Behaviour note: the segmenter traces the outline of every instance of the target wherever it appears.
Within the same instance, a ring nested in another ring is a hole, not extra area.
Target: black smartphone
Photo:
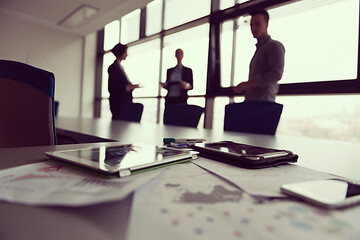
[[[201,156],[241,167],[248,168],[252,169],[269,167],[292,162],[297,162],[298,156],[290,151],[286,150],[272,149],[258,146],[250,145],[228,141],[220,141],[222,142],[205,143],[201,143],[189,146],[193,149],[199,152]]]

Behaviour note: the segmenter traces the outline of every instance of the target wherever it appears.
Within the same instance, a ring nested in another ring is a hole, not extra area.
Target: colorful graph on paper
[[[325,179],[334,178],[334,176],[328,173],[321,172],[307,168],[292,164],[279,166],[275,167],[252,170],[244,169],[220,162],[202,158],[201,158],[196,161],[197,165],[215,173],[220,176],[230,181],[250,194],[268,197],[279,197],[283,196],[280,192],[280,187],[284,184],[292,183],[311,180]]]
[[[147,238],[151,236],[157,239],[239,239],[302,239],[306,238],[317,239],[357,239],[360,235],[360,226],[355,221],[360,215],[360,207],[342,212],[322,210],[305,204],[287,200],[267,201],[256,200],[239,189],[223,181],[192,163],[188,163],[172,167],[137,190],[134,197],[128,236],[130,240]]]
[[[49,162],[42,162],[38,163],[2,170],[0,172],[0,200],[25,204],[38,205],[76,206],[80,206],[120,200],[125,198],[137,188],[159,173],[159,171],[151,171],[141,174],[118,179],[107,179],[101,178]]]

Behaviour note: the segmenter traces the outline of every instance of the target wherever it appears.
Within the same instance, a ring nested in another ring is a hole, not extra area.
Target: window
[[[280,94],[344,93],[357,93],[359,90],[357,77],[358,73],[359,17],[359,0],[313,0],[287,1],[279,5],[277,1],[219,0],[214,0],[214,4],[219,3],[221,14],[216,15],[215,19],[220,21],[220,36],[217,37],[217,24],[213,25],[214,33],[211,40],[212,47],[219,47],[217,41],[220,37],[220,56],[218,50],[208,64],[210,22],[206,23],[210,14],[211,0],[154,0],[146,5],[146,19],[141,19],[141,27],[145,26],[145,36],[140,34],[140,9],[134,11],[121,18],[121,21],[113,21],[105,27],[102,93],[102,117],[111,117],[108,105],[107,68],[116,59],[109,51],[120,39],[123,44],[129,44],[128,57],[123,63],[126,72],[131,82],[140,83],[143,87],[134,91],[134,101],[144,104],[143,121],[162,123],[166,90],[160,87],[159,82],[166,82],[166,70],[176,65],[175,51],[178,47],[184,50],[183,64],[193,70],[194,82],[194,89],[189,92],[188,104],[192,104],[205,107],[208,69],[218,74],[216,63],[211,62],[220,57],[220,87],[226,88],[248,80],[249,64],[256,49],[256,42],[251,33],[249,12],[254,9],[266,6],[270,14],[269,33],[273,39],[278,40],[286,47],[285,66]],[[298,97],[279,95],[276,101],[285,105],[278,129],[279,134],[327,138],[342,140],[360,141],[357,120],[360,114],[359,95],[343,95],[319,96],[311,95]],[[225,104],[232,102],[241,102],[245,98],[241,96],[234,97],[228,89],[220,89],[214,100],[214,116],[207,116],[213,123],[213,130],[223,130]],[[218,86],[218,76],[208,78],[214,83],[214,87]],[[204,126],[204,115],[199,123],[199,127]],[[228,8],[234,9],[221,11]]]
[[[184,52],[183,65],[191,68],[193,72],[194,88],[187,93],[190,95],[204,95],[206,88],[207,66],[207,58],[209,35],[209,24],[204,24],[197,27],[192,28],[164,37],[163,63],[162,82],[166,82],[166,69],[176,66],[175,49],[181,48]],[[162,89],[162,96],[166,96],[166,90]]]
[[[157,33],[161,31],[161,27],[162,23],[161,24],[162,18],[162,1],[160,0],[156,0],[151,2],[146,6],[146,35],[149,36],[153,34]]]
[[[273,38],[281,41],[284,45],[286,49],[286,59],[284,73],[281,83],[286,83],[354,79],[357,77],[358,38],[359,22],[359,0],[343,0],[339,1],[327,0],[318,1],[310,0],[305,0],[269,11],[269,13],[272,19],[269,25],[269,32]]]
[[[285,135],[319,138],[340,140],[345,141],[360,141],[360,124],[359,120],[360,116],[360,97],[357,95],[333,95],[329,96],[303,96],[299,97],[293,96],[278,96],[276,101],[284,105],[284,108],[278,128],[277,133]]]
[[[220,0],[220,8],[221,10],[232,7],[233,6],[236,4],[240,4],[251,0]]]
[[[234,24],[233,20],[231,20],[223,23],[221,26],[220,44],[221,50],[221,57],[220,55],[221,63],[220,65],[221,69],[221,86],[224,87],[229,87],[234,84],[232,84],[232,77],[233,79],[232,73],[233,69],[232,68],[233,43],[234,34],[233,28]]]
[[[343,141],[349,141],[360,142],[360,124],[358,120],[360,117],[360,97],[356,95],[332,95],[330,96],[277,96],[277,102],[283,104],[284,106],[280,121],[277,130],[277,134],[305,137],[329,139],[333,139]],[[214,125],[216,129],[223,129],[224,115],[225,105],[229,104],[229,97],[216,97],[214,107]],[[233,102],[241,102],[245,99],[242,97],[236,97]]]
[[[220,0],[220,9],[222,10],[228,8],[229,8],[235,5],[235,0]]]
[[[179,25],[199,18],[210,14],[210,7],[211,5],[210,0],[180,0],[182,1],[176,0],[165,0],[165,30]]]
[[[107,70],[108,68],[115,60],[116,59],[114,55],[110,52],[110,53],[105,54],[103,60],[102,77],[103,81],[102,82],[102,94],[101,94],[103,98],[107,98],[109,97],[108,86],[108,74]]]
[[[142,122],[151,122],[156,123],[157,113],[157,104],[158,100],[155,98],[148,98],[146,99],[134,99],[133,103],[134,102],[143,104],[144,107],[141,119]]]
[[[114,21],[106,25],[104,31],[104,50],[106,51],[112,49],[118,42],[119,44],[120,36],[120,22],[117,20]]]
[[[139,39],[140,29],[140,9],[138,9],[122,17],[121,22],[121,42],[122,44],[126,44],[128,43]]]
[[[225,107],[226,105],[230,103],[229,97],[216,97],[214,100],[214,105],[213,124],[213,128],[222,131],[224,126]]]
[[[273,39],[281,41],[286,48],[284,73],[280,83],[294,83],[336,80],[356,79],[357,73],[359,14],[359,1],[355,0],[346,0],[338,1],[324,0],[320,1],[304,0],[277,8],[269,11],[270,19],[268,31]],[[245,17],[241,17],[237,20],[236,41],[235,77],[234,82],[235,85],[248,79],[249,64],[255,50],[256,41],[252,36],[250,29],[250,16]],[[222,81],[222,86],[227,86],[229,80],[225,77]],[[226,51],[226,47],[222,46],[222,50]],[[224,37],[229,33],[223,32]],[[228,58],[231,56],[224,56]]]
[[[221,53],[221,87],[228,87],[236,85],[240,82],[248,80],[249,64],[252,57],[256,49],[255,48],[256,40],[252,36],[249,25],[250,17],[249,16],[245,17],[241,17],[236,20],[230,20],[222,23],[221,28],[221,37],[220,41]]]
[[[205,97],[189,97],[187,103],[191,105],[195,105],[205,108],[205,101],[206,101]],[[204,126],[204,117],[205,119],[204,115],[206,114],[202,114],[200,119],[199,120],[198,127],[200,128]]]
[[[234,34],[236,34],[236,44],[234,70],[234,86],[241,82],[248,80],[249,68],[249,64],[254,53],[256,49],[255,45],[256,43],[256,39],[254,39],[250,30],[250,16],[245,17],[241,17],[237,20],[236,25],[237,23],[237,29]]]
[[[106,118],[111,119],[112,117],[111,110],[110,112],[109,100],[107,99],[102,99],[101,102],[101,112],[100,117],[102,118]]]
[[[151,41],[141,44],[133,46],[128,48],[128,57],[122,63],[130,81],[134,84],[141,84],[142,88],[134,90],[133,95],[135,97],[147,97],[151,96],[154,97],[158,96],[159,86],[159,77],[160,55],[160,39],[156,39]]]

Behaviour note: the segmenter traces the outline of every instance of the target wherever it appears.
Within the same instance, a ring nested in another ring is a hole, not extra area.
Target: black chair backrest
[[[140,122],[142,115],[144,106],[140,103],[131,103],[129,104],[124,104],[120,106],[119,113],[117,116],[113,116],[112,119],[114,120],[131,121],[136,122]]]
[[[57,116],[59,105],[59,101],[54,101],[54,112],[55,118]]]
[[[169,125],[181,126],[188,127],[192,127],[196,128],[198,125],[201,116],[205,109],[201,107],[196,105],[180,104],[176,104],[174,105],[170,105],[165,107],[164,116],[164,121],[163,119],[164,124]]]
[[[55,81],[54,74],[32,66],[19,62],[4,60],[0,60],[0,109],[1,113],[0,124],[0,147],[21,147],[28,146],[51,145],[56,144],[56,137],[54,117],[54,95]]]
[[[283,109],[283,105],[278,103],[265,101],[247,101],[240,103],[232,103],[225,106],[224,131],[233,131],[251,133],[273,135],[275,134]]]

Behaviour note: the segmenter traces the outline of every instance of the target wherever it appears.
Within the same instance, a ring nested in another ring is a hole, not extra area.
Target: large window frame
[[[162,13],[162,22],[161,31],[146,37],[145,31],[146,21],[146,8],[141,8],[140,29],[139,40],[134,41],[127,44],[129,47],[155,39],[160,37],[160,50],[162,56],[163,42],[164,37],[181,31],[201,25],[205,23],[209,23],[209,37],[208,60],[206,91],[206,95],[193,95],[190,97],[205,97],[206,101],[206,107],[204,128],[212,128],[213,110],[213,100],[217,97],[227,97],[231,98],[243,95],[234,95],[230,87],[221,87],[221,70],[220,66],[221,62],[220,45],[220,29],[223,22],[230,20],[235,20],[241,16],[245,16],[255,9],[272,9],[299,1],[300,0],[255,0],[237,4],[232,7],[220,11],[220,0],[211,0],[211,13],[208,15],[169,29],[164,30],[164,12],[166,1],[163,0]],[[313,82],[299,83],[290,83],[280,84],[278,95],[311,95],[334,94],[360,94],[360,21],[359,19],[358,39],[357,66],[357,78],[353,79],[342,79],[317,82],[315,78]],[[97,56],[95,104],[94,105],[95,109],[94,113],[96,117],[100,117],[99,103],[103,100],[101,93],[101,74],[103,55],[109,51],[103,51],[104,37],[104,28],[98,32]],[[159,90],[158,97],[158,109],[160,108],[160,104],[162,97]],[[160,122],[160,112],[159,110],[156,118],[158,123]],[[160,58],[160,74],[163,69],[161,69],[162,63],[162,57]],[[153,97],[137,97],[140,98],[155,98]],[[161,82],[161,73],[158,81]]]
[[[357,74],[357,78],[353,79],[342,79],[318,82],[315,78],[313,82],[301,83],[293,83],[279,84],[279,91],[278,95],[290,95],[339,94],[346,94],[351,93],[356,94],[360,93],[360,42],[358,37],[358,53]],[[251,10],[265,8],[270,9],[282,6],[285,4],[290,4],[297,1],[291,0],[270,0],[266,1],[256,1],[246,2],[224,10],[225,11],[218,11],[210,17],[216,32],[220,32],[220,25],[225,21],[235,19],[239,17],[248,15]],[[208,83],[211,84],[209,95],[214,96],[234,96],[230,88],[222,88],[220,85],[221,81],[220,70],[220,64],[214,65],[209,62],[209,66],[213,66],[212,72],[216,74]],[[218,52],[216,56],[211,60],[213,61],[220,62],[220,52]],[[219,41],[214,41],[213,48],[220,48]],[[358,36],[360,36],[360,20],[359,22]],[[217,34],[213,38],[220,38]]]

